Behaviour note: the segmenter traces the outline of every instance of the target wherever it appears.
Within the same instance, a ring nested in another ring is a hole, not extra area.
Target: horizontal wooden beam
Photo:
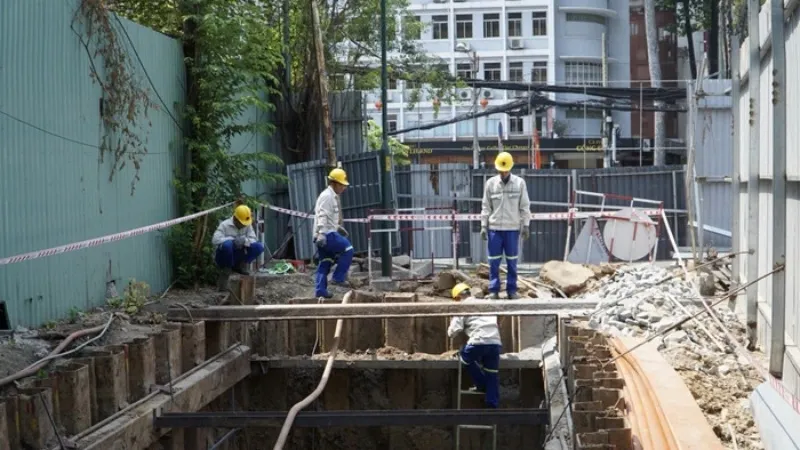
[[[338,355],[334,363],[334,369],[373,370],[391,370],[395,369],[408,370],[457,370],[460,363],[455,354],[451,358],[429,359],[388,359],[384,357],[377,357],[373,359],[346,359],[346,355]],[[253,356],[251,360],[253,364],[252,369],[255,374],[261,369],[301,369],[324,368],[328,359],[308,359]],[[500,369],[533,369],[540,368],[542,364],[541,350],[532,354],[533,359],[518,359],[520,354],[500,355]]]
[[[159,392],[148,396],[104,421],[73,438],[75,448],[82,450],[131,449],[146,449],[169,430],[154,427],[154,413],[158,414],[166,412],[197,412],[250,374],[250,348],[237,344],[181,376],[180,381],[173,383],[173,394]]]
[[[169,308],[168,319],[174,321],[202,320],[207,321],[254,321],[277,320],[354,319],[416,317],[443,317],[465,315],[525,316],[532,315],[558,315],[568,312],[576,312],[595,309],[597,301],[563,299],[557,300],[481,301],[468,303],[448,302],[325,304],[281,304],[259,305],[213,306],[194,308]]]

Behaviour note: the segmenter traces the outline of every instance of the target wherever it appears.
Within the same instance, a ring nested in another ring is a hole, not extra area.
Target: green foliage
[[[84,314],[79,308],[72,306],[74,307],[71,307],[68,313],[68,320],[70,324],[74,324],[78,322],[79,320],[83,318]]]
[[[112,308],[117,309],[122,309],[126,314],[134,315],[138,313],[145,304],[150,294],[150,288],[148,284],[144,282],[138,282],[134,279],[131,279],[125,288],[121,297],[115,297],[107,300],[107,305]]]
[[[388,139],[388,145],[390,153],[393,158],[394,164],[399,165],[406,165],[410,164],[409,153],[409,146],[404,144],[397,139],[390,136]],[[373,120],[369,120],[368,123],[367,138],[369,149],[373,151],[380,151],[382,144],[382,128]]]

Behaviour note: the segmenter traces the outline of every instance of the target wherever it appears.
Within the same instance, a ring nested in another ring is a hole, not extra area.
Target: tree
[[[410,149],[408,145],[404,144],[394,137],[388,137],[388,143],[389,151],[395,164],[402,165],[406,165],[410,164],[409,153]],[[367,139],[368,147],[370,151],[380,151],[382,144],[382,128],[373,120],[368,120]]]
[[[648,55],[648,62],[652,87],[661,87],[661,72],[658,47],[658,32],[656,22],[656,15],[655,0],[644,0],[644,10]],[[665,138],[666,132],[664,112],[654,112],[655,141],[654,152],[654,165],[665,165]],[[655,102],[655,108],[664,107],[663,102]]]

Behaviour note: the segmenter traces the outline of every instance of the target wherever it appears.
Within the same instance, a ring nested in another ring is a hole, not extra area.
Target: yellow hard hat
[[[512,155],[507,152],[502,152],[497,155],[495,162],[495,167],[497,171],[504,172],[508,172],[512,169],[514,164]]]
[[[328,180],[333,181],[337,183],[345,186],[349,186],[349,182],[348,182],[346,173],[343,169],[339,168],[335,168],[330,172],[328,176]]]
[[[464,291],[466,291],[470,290],[470,286],[465,283],[457,283],[452,289],[452,290],[451,294],[453,299],[458,299]]]
[[[242,225],[246,226],[250,226],[252,222],[252,218],[251,211],[249,207],[245,205],[240,205],[235,208],[234,212],[234,216]]]

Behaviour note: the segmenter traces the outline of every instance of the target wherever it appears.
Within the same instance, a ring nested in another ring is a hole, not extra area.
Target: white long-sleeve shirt
[[[451,339],[463,330],[468,335],[468,344],[473,345],[502,345],[501,339],[496,316],[460,316],[452,318],[448,331],[448,335]],[[461,301],[464,303],[472,303],[477,301],[475,298],[471,297]]]
[[[505,184],[499,174],[486,181],[482,202],[481,219],[482,227],[490,230],[503,231],[509,231],[518,230],[529,225],[531,216],[530,209],[530,202],[525,181],[520,177],[510,174],[510,179]]]
[[[342,220],[339,203],[339,198],[331,186],[322,191],[318,198],[315,206],[314,227],[314,235],[327,234],[331,232],[337,232],[342,223]]]
[[[222,221],[212,236],[212,245],[217,247],[226,241],[233,240],[240,236],[245,236],[248,245],[257,241],[257,237],[251,225],[240,229],[236,227],[233,218],[229,218]]]

